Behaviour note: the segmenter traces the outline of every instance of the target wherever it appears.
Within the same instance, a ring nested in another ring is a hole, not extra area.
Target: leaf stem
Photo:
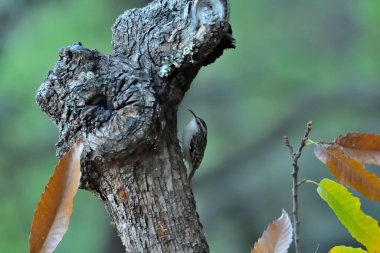
[[[306,178],[304,182],[307,183],[311,183],[317,185],[315,186],[319,186],[320,185],[316,182],[312,180],[306,180]]]
[[[309,182],[308,181],[307,179],[304,179],[302,180],[297,183],[298,187],[305,183]]]
[[[314,141],[310,139],[309,138],[306,142],[307,147],[309,145],[317,145],[315,146],[319,145],[319,142]]]

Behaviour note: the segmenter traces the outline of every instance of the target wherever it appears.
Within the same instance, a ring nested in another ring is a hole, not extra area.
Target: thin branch
[[[316,249],[315,252],[316,253],[318,253],[320,245],[318,244]]]
[[[309,121],[303,137],[301,140],[299,148],[295,154],[294,149],[290,142],[288,137],[284,135],[284,142],[286,146],[289,150],[292,161],[292,165],[293,169],[292,173],[293,181],[292,189],[293,205],[293,211],[292,209],[293,217],[293,228],[294,232],[295,252],[300,253],[299,247],[300,249],[299,227],[300,223],[298,215],[298,187],[300,186],[300,182],[298,182],[298,174],[299,170],[298,161],[302,154],[302,152],[307,143],[310,133],[312,129],[312,123],[313,122]]]

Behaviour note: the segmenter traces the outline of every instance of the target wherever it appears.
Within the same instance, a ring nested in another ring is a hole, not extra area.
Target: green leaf
[[[341,246],[336,246],[330,250],[329,253],[366,253],[367,251],[360,248],[356,248]]]
[[[380,252],[380,229],[376,220],[362,212],[360,208],[360,200],[352,195],[345,187],[329,179],[323,179],[320,183],[317,191],[321,198],[327,202],[327,203],[335,213],[341,222],[355,239],[364,245],[370,253]]]

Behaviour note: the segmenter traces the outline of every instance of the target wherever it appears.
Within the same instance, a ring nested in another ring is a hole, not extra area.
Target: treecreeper
[[[85,147],[81,159],[82,178],[80,188],[93,192],[104,204],[127,252],[210,252],[208,247],[197,212],[192,190],[186,174],[183,157],[177,136],[177,111],[179,105],[201,67],[212,63],[223,54],[224,49],[235,47],[229,20],[229,4],[227,0],[155,0],[143,8],[128,10],[118,17],[112,28],[112,40],[113,54],[105,55],[95,49],[89,49],[77,42],[60,50],[58,62],[50,71],[37,93],[36,100],[42,111],[52,118],[59,130],[59,139],[57,143],[57,157],[62,157],[78,138],[83,138]]]

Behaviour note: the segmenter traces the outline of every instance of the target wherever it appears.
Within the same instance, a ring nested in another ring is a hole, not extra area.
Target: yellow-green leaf
[[[380,229],[376,220],[371,217],[366,215],[360,208],[361,204],[359,199],[355,197],[343,186],[329,179],[322,179],[317,190],[322,199],[327,202],[343,225],[347,228],[350,233],[356,240],[364,245],[370,253],[380,253]]]
[[[369,252],[360,248],[356,248],[341,246],[336,246],[330,250],[329,253],[366,253]]]

